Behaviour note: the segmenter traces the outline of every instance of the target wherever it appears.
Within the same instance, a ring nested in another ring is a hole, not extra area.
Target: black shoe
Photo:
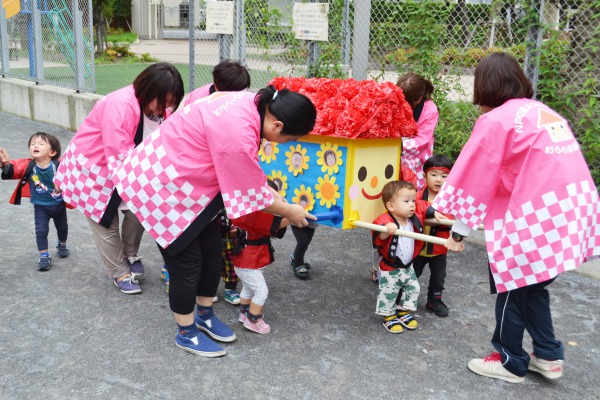
[[[441,299],[433,299],[435,300],[428,301],[426,305],[426,309],[433,311],[436,315],[440,317],[444,317],[449,315],[449,309]]]
[[[294,261],[292,257],[291,260],[290,264],[295,275],[297,277],[301,279],[307,279],[310,275],[309,268],[310,270],[310,264],[306,263],[296,266],[294,263]]]

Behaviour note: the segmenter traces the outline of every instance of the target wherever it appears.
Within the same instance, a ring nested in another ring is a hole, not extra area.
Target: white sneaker
[[[217,303],[219,301],[219,297],[218,296],[214,296],[213,299],[213,303]]]
[[[538,358],[532,353],[530,355],[530,362],[528,368],[531,371],[537,372],[543,376],[548,379],[557,379],[561,377],[563,373],[563,360],[556,360],[552,361]]]
[[[520,377],[512,373],[503,367],[500,353],[495,352],[482,359],[473,359],[469,361],[468,368],[473,372],[480,375],[503,380],[513,383],[520,383],[524,381],[525,377]]]

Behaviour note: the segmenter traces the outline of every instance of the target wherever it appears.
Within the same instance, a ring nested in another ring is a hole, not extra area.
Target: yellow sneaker
[[[399,310],[398,309],[396,318],[398,319],[399,323],[403,325],[406,329],[412,330],[416,329],[418,326],[418,322],[414,318],[410,311],[407,311]]]
[[[390,316],[384,317],[383,326],[391,333],[396,333],[394,334],[402,333],[404,330],[400,322],[395,314]]]

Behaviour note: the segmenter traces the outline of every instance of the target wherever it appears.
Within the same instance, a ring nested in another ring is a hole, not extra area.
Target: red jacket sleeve
[[[22,179],[31,160],[31,159],[26,158],[10,160],[3,168],[1,178],[4,180],[19,180],[18,184],[10,198],[9,203],[19,205],[21,197],[30,197],[30,189],[28,184],[22,185],[21,179]],[[21,193],[20,198],[18,196],[19,192]]]

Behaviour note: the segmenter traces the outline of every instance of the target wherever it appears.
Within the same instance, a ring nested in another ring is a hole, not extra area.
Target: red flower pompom
[[[334,136],[349,138],[384,138],[407,137],[416,135],[417,129],[410,106],[406,101],[400,88],[390,82],[379,83],[374,81],[357,81],[353,79],[307,78],[292,78],[276,77],[269,83],[279,90],[285,88],[304,94],[314,103],[317,110],[317,120],[312,134]]]

